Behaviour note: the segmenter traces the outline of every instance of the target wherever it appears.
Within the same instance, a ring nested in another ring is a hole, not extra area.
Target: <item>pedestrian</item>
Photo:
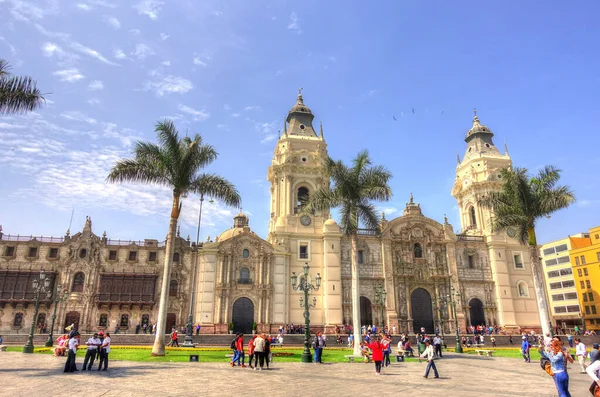
[[[2,345],[3,339],[2,340],[2,335],[0,335],[0,345]]]
[[[599,344],[597,343],[593,343],[592,348],[592,350],[589,355],[590,359],[590,365],[599,360],[600,360],[600,355]],[[0,339],[0,343],[1,345],[1,341]]]
[[[596,396],[600,395],[600,360],[596,360],[587,367],[586,370],[587,374],[593,379],[594,383],[593,382],[589,389],[593,394],[591,395]]]
[[[200,324],[197,324],[196,327],[196,335],[199,335],[201,327]]]
[[[425,350],[419,357],[419,362],[421,358],[427,358],[428,364],[423,378],[428,378],[429,373],[432,368],[434,371],[434,378],[439,378],[438,372],[434,362],[434,358],[435,352],[430,340],[426,338],[425,343]]]
[[[390,364],[391,344],[391,339],[388,337],[383,337],[382,341],[381,342],[383,346],[383,353],[384,357],[383,364],[387,368]]]
[[[575,339],[576,350],[576,354],[578,362],[581,368],[581,373],[585,373],[586,367],[587,367],[586,363],[587,353],[585,344],[581,342],[582,341],[578,338]]]
[[[566,359],[561,344],[557,339],[552,339],[550,351],[545,351],[544,346],[540,345],[538,349],[541,356],[549,360],[551,365],[554,380],[558,393],[558,397],[572,397],[568,390],[569,380],[568,372],[565,369],[565,363]]]
[[[243,335],[241,332],[238,336],[236,343],[237,356],[237,360],[238,366],[240,366],[244,368],[246,367],[245,363],[244,344]]]
[[[82,371],[91,370],[97,355],[97,351],[101,344],[98,333],[94,333],[92,337],[90,337],[86,343],[87,349],[83,365]],[[87,364],[89,360],[89,365]]]
[[[496,344],[496,340],[494,336],[491,336],[490,339],[492,346],[493,347],[497,347]]]
[[[239,354],[238,345],[240,333],[236,333],[235,337],[234,338],[231,343],[231,347],[233,350],[233,354],[232,359],[230,363],[231,366],[234,367],[237,361],[239,366]]]
[[[509,345],[513,345],[514,343],[512,335],[510,335],[509,338]]]
[[[255,335],[253,335],[248,344],[248,350],[249,362],[249,366],[250,368],[254,368],[252,365],[252,364],[254,357],[254,342],[257,336]],[[256,361],[255,364],[256,366]]]
[[[567,337],[568,343],[570,348],[573,348],[573,339],[571,334],[569,333],[568,332]]]
[[[257,370],[262,370],[264,363],[264,356],[265,342],[264,335],[260,335],[255,338],[254,343],[254,349],[255,365],[254,369]]]
[[[64,371],[66,373],[74,372],[78,371],[76,365],[76,354],[77,348],[79,344],[79,338],[80,334],[76,331],[72,332],[68,342],[68,351],[67,360],[65,364]]]
[[[313,341],[314,357],[314,362],[317,363],[322,363],[322,356],[323,348],[325,347],[326,343],[324,337],[323,337],[321,332],[317,332]]]
[[[101,351],[99,364],[98,371],[103,370],[103,371],[107,371],[108,363],[108,358],[110,351],[111,340],[109,332],[108,334],[107,332],[102,343],[101,347]],[[102,370],[103,363],[104,365],[103,369]]]
[[[135,334],[139,334],[141,327],[140,323],[139,325],[138,323],[135,328]]]
[[[174,346],[179,347],[178,340],[178,334],[176,329],[174,329],[171,334],[171,341],[170,346]]]
[[[384,347],[379,336],[377,336],[373,342],[372,342],[367,346],[371,349],[372,355],[372,359],[375,363],[376,375],[380,375],[381,368],[383,359],[383,351]]]
[[[435,356],[438,357],[442,357],[442,341],[439,335],[440,334],[436,334],[434,338],[433,337],[433,342],[435,350]]]
[[[529,363],[531,362],[530,355],[530,350],[531,346],[526,336],[524,336],[526,335],[522,336],[521,353],[525,361],[525,362]]]
[[[265,347],[264,352],[263,354],[265,358],[266,368],[268,370],[272,358],[271,353],[271,338],[269,334],[265,339]]]

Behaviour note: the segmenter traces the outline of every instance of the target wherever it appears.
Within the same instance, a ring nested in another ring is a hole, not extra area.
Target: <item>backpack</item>
[[[234,350],[236,349],[236,344],[237,338],[234,338],[231,343],[230,348]]]

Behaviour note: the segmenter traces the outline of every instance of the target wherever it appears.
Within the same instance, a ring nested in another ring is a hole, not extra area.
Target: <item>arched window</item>
[[[75,274],[73,281],[73,283],[71,292],[83,292],[84,286],[85,276],[83,272],[79,272]]]
[[[519,281],[517,285],[518,295],[520,297],[526,297],[529,295],[528,291],[528,287],[526,283],[523,281]]]
[[[420,243],[415,243],[414,246],[413,250],[414,254],[414,258],[422,258],[422,249]]]
[[[242,254],[243,258],[248,258],[249,256],[249,250],[247,249],[243,249]]]
[[[143,316],[142,314],[142,318],[141,325],[143,326],[144,324],[147,325],[149,324],[149,316],[148,314],[144,314]]]
[[[127,314],[122,314],[120,318],[120,327],[128,327],[129,325],[129,315]]]
[[[81,248],[83,249],[80,249],[79,253],[79,257],[81,258],[85,258],[87,254],[87,250],[85,248]]]
[[[20,327],[22,326],[23,318],[23,313],[16,313],[13,322],[13,326],[16,327]]]
[[[250,272],[248,268],[241,268],[240,271],[240,277],[238,281],[239,284],[249,284],[251,283],[250,276]]]
[[[46,314],[44,313],[42,313],[38,315],[37,321],[36,323],[37,327],[42,328],[46,322]]]
[[[470,224],[470,225],[475,226],[477,225],[476,218],[475,210],[474,206],[472,206],[469,208]]]
[[[169,296],[174,297],[178,296],[177,295],[178,289],[178,282],[175,280],[171,280],[169,287]]]
[[[101,314],[99,318],[98,326],[105,327],[107,326],[108,322],[108,315],[106,314]]]
[[[309,198],[309,192],[308,188],[304,187],[299,187],[297,193],[297,206],[299,207],[303,207],[301,206],[305,205]]]
[[[173,254],[173,262],[175,263],[179,263],[180,261],[180,254],[176,252],[176,253]]]

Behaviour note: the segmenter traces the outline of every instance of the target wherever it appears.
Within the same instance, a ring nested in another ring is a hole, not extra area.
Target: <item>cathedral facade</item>
[[[268,235],[263,239],[251,230],[249,218],[242,212],[234,218],[233,226],[199,248],[177,235],[170,285],[167,329],[186,323],[191,297],[195,295],[194,322],[201,324],[201,333],[227,333],[231,324],[235,330],[250,333],[255,322],[259,331],[274,332],[283,324],[304,324],[303,309],[300,304],[301,292],[292,289],[291,274],[303,276],[303,266],[309,265],[309,281],[320,275],[322,288],[311,292],[311,302],[317,304],[310,312],[311,328],[329,331],[342,324],[352,324],[351,287],[351,243],[327,210],[306,216],[302,211],[302,204],[314,191],[331,183],[322,162],[328,155],[322,126],[316,131],[313,125],[314,116],[300,94],[287,116],[283,133],[276,144],[272,161],[267,173],[271,193]],[[504,326],[509,332],[524,328],[540,328],[528,250],[516,240],[515,230],[497,233],[489,229],[490,212],[477,204],[478,197],[501,188],[499,169],[512,166],[508,152],[501,153],[493,143],[493,133],[475,117],[466,137],[466,153],[456,166],[456,179],[451,193],[456,199],[460,212],[461,230],[458,234],[445,218],[440,221],[428,218],[411,193],[401,216],[388,220],[382,215],[380,231],[360,229],[358,238],[358,263],[361,324],[387,325],[400,331],[416,332],[423,327],[430,333],[437,329],[453,333],[456,317],[460,328],[482,324]],[[97,236],[92,231],[91,219],[87,219],[82,232],[58,238],[0,236],[0,332],[24,332],[32,321],[34,296],[32,282],[42,268],[51,276],[53,291],[60,284],[67,300],[56,303],[55,296],[43,298],[36,324],[49,323],[52,310],[57,305],[57,328],[76,322],[85,331],[119,328],[128,332],[156,321],[164,256],[164,244],[154,240],[123,242]]]

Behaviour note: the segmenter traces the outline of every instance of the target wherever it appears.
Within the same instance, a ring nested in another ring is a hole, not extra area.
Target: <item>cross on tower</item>
[[[478,109],[474,108],[474,116],[477,117],[477,110]]]
[[[298,91],[299,95],[302,95],[302,92],[303,88],[298,88]]]

